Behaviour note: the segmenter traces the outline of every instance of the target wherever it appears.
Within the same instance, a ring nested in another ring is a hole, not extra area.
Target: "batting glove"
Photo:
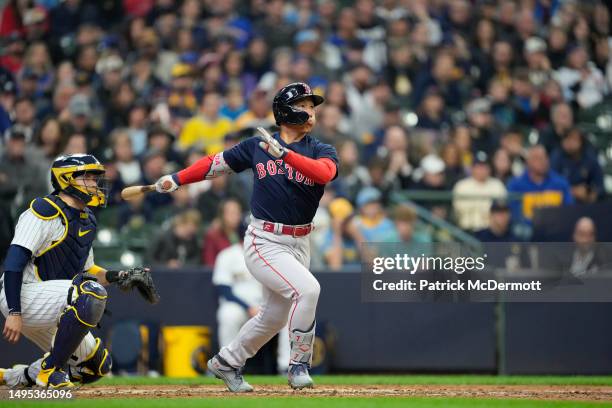
[[[276,158],[282,158],[287,154],[287,149],[282,146],[267,130],[261,127],[256,128],[261,134],[257,136],[262,140],[259,142],[259,146],[265,151],[272,156]]]
[[[179,186],[171,175],[165,175],[158,179],[155,184],[155,188],[157,192],[162,193],[169,193],[178,190]]]

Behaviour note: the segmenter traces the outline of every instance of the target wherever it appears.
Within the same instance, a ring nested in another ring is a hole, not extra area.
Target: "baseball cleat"
[[[71,382],[67,374],[63,370],[54,368],[49,368],[51,369],[41,370],[36,379],[36,384],[41,387],[46,388],[50,388],[54,389],[59,388],[70,388],[75,387],[75,384]]]
[[[221,379],[231,392],[239,393],[252,392],[253,390],[252,386],[245,381],[241,373],[241,370],[232,367],[224,360],[220,356],[216,355],[208,361],[207,366],[210,372],[214,374],[216,378]]]
[[[63,370],[55,367],[45,368],[48,356],[41,362],[41,369],[39,373],[36,378],[36,384],[41,387],[46,388],[71,388],[76,386],[71,382],[69,377],[67,373]]]
[[[290,364],[288,372],[288,383],[292,389],[297,390],[305,388],[311,388],[314,386],[313,381],[308,372],[308,366],[304,362],[299,364]]]

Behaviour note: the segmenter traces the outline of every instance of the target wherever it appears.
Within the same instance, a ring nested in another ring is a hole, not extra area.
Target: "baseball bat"
[[[124,200],[130,200],[139,197],[144,194],[155,190],[155,185],[146,185],[144,186],[132,186],[124,188],[121,192],[121,198]]]

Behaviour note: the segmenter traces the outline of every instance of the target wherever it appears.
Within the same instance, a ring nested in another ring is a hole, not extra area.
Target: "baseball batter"
[[[289,385],[295,389],[313,386],[309,373],[315,330],[315,313],[320,290],[319,283],[309,271],[310,253],[308,234],[313,230],[312,221],[326,184],[336,177],[338,164],[335,148],[312,138],[309,134],[316,122],[315,107],[324,101],[323,97],[314,94],[306,83],[292,83],[281,89],[273,99],[273,113],[280,132],[273,135],[261,128],[259,138],[250,138],[223,152],[205,157],[186,169],[174,174],[164,176],[156,182],[157,192],[172,192],[180,186],[224,174],[238,172],[251,168],[254,175],[254,187],[251,200],[252,216],[244,241],[245,260],[250,273],[262,284],[264,300],[257,315],[245,323],[234,340],[208,361],[208,369],[224,381],[229,390],[235,392],[248,392],[253,390],[240,373],[247,359],[251,357],[288,322],[291,351],[288,374]]]
[[[13,387],[37,385],[50,388],[71,387],[75,382],[88,383],[98,380],[111,370],[111,357],[99,338],[95,338],[89,330],[98,324],[105,310],[107,293],[103,285],[115,282],[123,288],[142,287],[153,297],[157,296],[151,282],[145,281],[150,274],[141,268],[128,271],[108,271],[94,264],[92,245],[96,235],[96,219],[88,207],[105,206],[107,194],[100,184],[106,171],[93,155],[63,155],[55,160],[51,169],[51,179],[54,190],[53,194],[34,199],[27,210],[21,214],[4,265],[3,286],[0,292],[0,310],[6,318],[3,334],[9,342],[16,343],[22,334],[33,342],[47,354],[30,365],[18,365],[10,369],[0,369],[0,383]]]

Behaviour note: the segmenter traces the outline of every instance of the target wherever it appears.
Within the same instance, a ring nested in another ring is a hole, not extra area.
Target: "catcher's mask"
[[[300,100],[307,98],[311,98],[315,107],[324,102],[324,97],[314,94],[310,86],[302,82],[295,82],[284,87],[275,95],[273,102],[273,113],[277,125],[283,123],[297,125],[305,124],[309,117],[308,113],[293,107],[292,104]]]
[[[108,190],[105,176],[105,168],[93,155],[87,154],[73,154],[58,157],[53,163],[51,169],[51,182],[54,189],[53,194],[66,193],[78,199],[90,207],[105,207],[107,203],[107,194]],[[97,176],[95,185],[88,185],[78,177],[86,175],[93,175]]]

